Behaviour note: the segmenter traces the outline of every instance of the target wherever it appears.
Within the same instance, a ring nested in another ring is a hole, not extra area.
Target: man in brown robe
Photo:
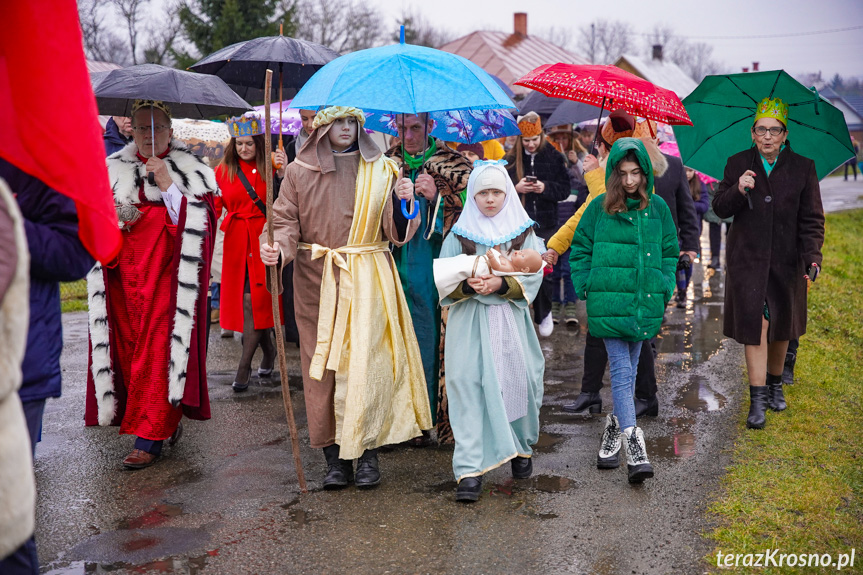
[[[325,490],[346,487],[354,475],[351,459],[358,457],[355,482],[358,487],[372,487],[380,482],[376,447],[408,440],[431,427],[431,417],[417,342],[397,271],[390,256],[388,242],[400,247],[416,232],[419,220],[408,221],[392,203],[413,198],[412,185],[393,190],[397,170],[362,129],[364,114],[355,108],[333,107],[318,112],[311,135],[288,168],[274,210],[275,241],[271,247],[262,235],[261,258],[266,265],[285,265],[294,260],[294,294],[311,447],[322,448],[329,467],[323,483]]]

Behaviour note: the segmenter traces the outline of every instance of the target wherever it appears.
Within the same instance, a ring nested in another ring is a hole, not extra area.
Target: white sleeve
[[[178,187],[175,183],[172,183],[170,187],[165,191],[161,192],[162,197],[173,224],[176,225],[178,221],[183,195]]]

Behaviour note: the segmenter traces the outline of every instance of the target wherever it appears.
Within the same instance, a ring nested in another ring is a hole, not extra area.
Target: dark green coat
[[[604,212],[604,193],[588,205],[574,234],[570,260],[573,284],[578,297],[586,301],[590,334],[600,338],[617,338],[629,341],[647,340],[658,334],[666,305],[673,293],[679,249],[676,228],[667,204],[653,192],[653,176],[650,161],[641,141],[626,137],[615,142],[608,160],[607,178],[628,150],[633,149],[646,176],[650,202],[644,210],[637,210],[638,201],[627,200],[628,211],[612,215]]]

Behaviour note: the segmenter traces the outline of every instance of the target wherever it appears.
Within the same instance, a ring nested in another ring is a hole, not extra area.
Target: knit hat
[[[523,137],[531,137],[540,136],[542,133],[542,128],[540,116],[534,112],[528,112],[528,113],[517,118],[517,123]]]
[[[772,99],[766,96],[758,105],[753,124],[762,118],[773,118],[779,121],[787,128],[788,110],[788,106],[779,98]]]
[[[459,143],[457,147],[457,152],[464,152],[468,151],[474,154],[480,158],[478,159],[485,160],[484,149],[481,143],[474,143],[470,144],[466,143]]]
[[[491,189],[499,190],[507,192],[507,181],[510,179],[504,170],[496,169],[488,169],[483,171],[478,176],[472,188],[472,195],[481,191]]]

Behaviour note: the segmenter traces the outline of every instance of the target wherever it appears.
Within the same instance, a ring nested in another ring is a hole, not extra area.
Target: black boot
[[[786,353],[783,372],[781,379],[782,383],[788,385],[794,383],[794,369],[796,361],[796,353],[790,351]]]
[[[750,429],[763,429],[765,425],[766,419],[765,415],[767,407],[768,397],[768,390],[767,386],[750,386],[750,407],[746,425]]]
[[[782,411],[786,409],[787,405],[784,396],[782,379],[782,375],[773,375],[769,373],[767,375],[766,386],[768,389],[768,405],[771,410],[776,411]]]
[[[589,412],[594,414],[602,412],[602,401],[599,392],[581,392],[574,403],[566,404],[562,406],[563,410],[569,413],[579,413],[589,408]]]
[[[478,476],[476,477],[468,477],[461,479],[458,483],[456,494],[456,501],[461,502],[474,502],[478,500],[482,491],[482,476]]]
[[[334,444],[323,448],[323,451],[328,465],[327,473],[323,481],[323,486],[325,490],[334,490],[346,487],[353,479],[353,465],[351,461],[343,460],[339,459],[339,445]]]
[[[370,488],[378,485],[381,479],[377,454],[379,453],[376,448],[371,450],[367,450],[358,458],[355,479],[355,483],[358,488]]]
[[[654,417],[658,416],[658,399],[655,395],[650,398],[645,399],[637,397],[634,398],[635,410],[636,418],[644,416],[649,416]]]
[[[524,457],[517,456],[511,460],[511,468],[512,474],[515,479],[525,479],[530,477],[533,470],[532,459]]]

